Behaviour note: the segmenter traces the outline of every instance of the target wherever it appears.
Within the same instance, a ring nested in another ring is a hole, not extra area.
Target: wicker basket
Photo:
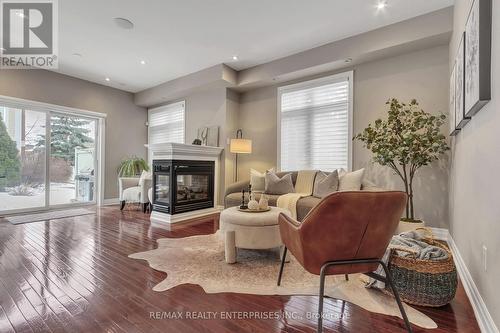
[[[415,305],[431,307],[438,307],[446,305],[454,298],[457,287],[457,274],[452,255],[448,247],[440,242],[435,241],[432,233],[427,229],[423,228],[430,235],[422,240],[428,243],[442,248],[449,253],[448,259],[439,261],[431,260],[421,260],[411,256],[403,257],[397,255],[397,251],[409,252],[415,254],[415,252],[407,248],[397,247],[391,248],[391,253],[389,263],[389,270],[392,276],[395,286],[404,302]],[[386,287],[385,292],[391,294],[390,288]]]

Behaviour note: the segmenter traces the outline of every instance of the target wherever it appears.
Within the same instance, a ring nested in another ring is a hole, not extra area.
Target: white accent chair
[[[150,208],[150,212],[152,212],[153,197],[152,188],[149,188],[148,192],[148,196]]]
[[[127,202],[140,203],[142,207],[144,214],[149,206],[148,191],[151,187],[151,179],[144,179],[140,183],[140,177],[119,177],[119,190],[120,206],[120,210],[122,210]]]

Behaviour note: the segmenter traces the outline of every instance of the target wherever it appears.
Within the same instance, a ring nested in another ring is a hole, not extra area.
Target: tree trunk
[[[416,167],[412,165],[411,170],[412,170],[410,174],[410,194],[409,198],[410,206],[410,217],[413,221],[415,218],[415,209],[413,199],[413,179],[415,176],[416,171],[417,173],[417,168],[414,168]]]
[[[403,163],[403,173],[404,177],[403,180],[406,194],[408,195],[410,199],[407,201],[406,206],[406,219],[411,218],[410,211],[411,213],[411,208],[410,204],[411,200],[411,195],[409,191],[409,187],[408,176],[405,163],[404,165]]]
[[[413,180],[414,174],[412,173],[410,177],[409,186],[409,196],[410,214],[410,219],[414,220],[414,211],[413,192]]]

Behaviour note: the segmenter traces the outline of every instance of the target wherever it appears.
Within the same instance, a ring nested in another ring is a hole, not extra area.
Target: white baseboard
[[[494,322],[486,306],[468,269],[463,259],[460,254],[459,250],[450,234],[449,236],[448,243],[453,254],[456,266],[467,295],[471,303],[480,328],[482,333],[500,333]]]
[[[119,198],[113,198],[109,199],[104,199],[102,206],[117,205],[119,204]]]
[[[150,219],[151,223],[157,227],[160,227],[171,231],[171,226],[174,224],[184,222],[202,217],[219,213],[223,210],[221,206],[217,206],[211,208],[201,209],[184,213],[176,214],[172,215],[160,212],[153,210],[151,214]]]
[[[440,228],[430,228],[432,231],[435,238],[435,239],[444,241],[448,241],[450,235],[448,229]]]
[[[451,251],[453,255],[458,274],[473,308],[475,315],[477,321],[482,333],[500,333],[494,322],[489,312],[465,263],[460,253],[458,248],[451,235],[447,229],[431,228],[436,238],[436,239],[445,240],[448,242]]]

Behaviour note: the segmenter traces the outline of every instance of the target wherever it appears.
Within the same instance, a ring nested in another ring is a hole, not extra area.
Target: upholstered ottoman
[[[237,255],[237,248],[252,249],[264,249],[281,248],[283,244],[281,240],[278,224],[278,217],[280,213],[290,214],[287,210],[273,207],[267,212],[240,212],[237,207],[232,207],[222,211],[220,217],[220,227],[225,243],[225,259],[227,263],[235,263]]]

